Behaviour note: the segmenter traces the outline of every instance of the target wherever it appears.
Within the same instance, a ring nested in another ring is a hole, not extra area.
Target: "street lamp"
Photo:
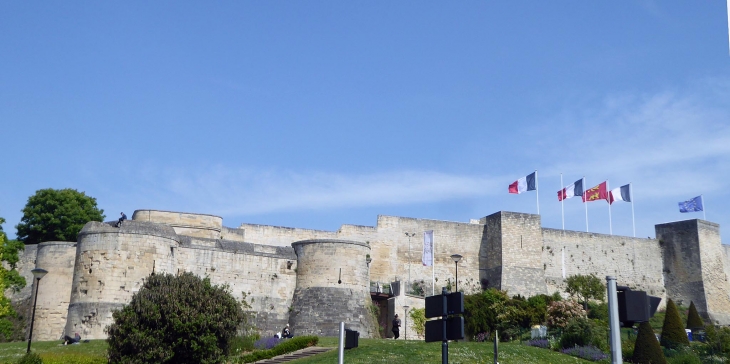
[[[458,254],[454,254],[450,256],[455,263],[456,265],[456,280],[455,285],[456,287],[455,292],[458,292],[458,263],[462,258],[462,256]]]
[[[405,322],[404,329],[404,340],[407,340],[407,320],[408,314],[407,314],[409,306],[407,305],[405,305],[403,306],[404,310],[404,324]]]
[[[415,232],[409,233],[410,232],[405,232],[405,234],[408,238],[409,243],[408,258],[409,265],[408,276],[408,281],[407,285],[410,284],[411,278],[411,238],[415,236]]]
[[[42,277],[46,275],[49,272],[40,268],[36,268],[31,271],[36,280],[35,289],[35,294],[34,301],[30,331],[28,342],[27,353],[30,353],[31,344],[33,331],[35,311],[36,308],[37,298],[39,287],[39,283]]]

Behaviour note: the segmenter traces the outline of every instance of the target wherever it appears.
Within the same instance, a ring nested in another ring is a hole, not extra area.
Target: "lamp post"
[[[456,254],[451,255],[451,257],[455,263],[456,265],[456,277],[455,288],[455,292],[458,292],[458,262],[462,259],[462,255]]]
[[[35,293],[33,309],[29,336],[27,349],[27,353],[30,353],[31,344],[33,331],[35,311],[36,308],[37,298],[39,287],[39,283],[42,277],[46,275],[49,272],[40,268],[36,268],[31,271],[36,280],[35,289]]]
[[[411,279],[411,238],[415,236],[415,232],[409,233],[410,232],[405,232],[405,234],[408,238],[409,245],[408,254],[408,269],[409,267],[408,274],[408,283],[406,284],[412,284],[410,283]]]
[[[409,306],[407,305],[405,305],[403,306],[404,310],[404,324],[405,322],[404,329],[404,340],[407,340],[407,320],[408,314],[407,314]]]

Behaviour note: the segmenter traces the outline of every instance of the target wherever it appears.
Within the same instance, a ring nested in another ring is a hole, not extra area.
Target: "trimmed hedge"
[[[318,336],[297,336],[280,343],[271,349],[255,351],[249,354],[241,356],[234,361],[236,363],[250,363],[265,359],[269,359],[279,355],[281,355],[296,351],[307,347],[314,346],[318,343]]]
[[[689,341],[677,307],[673,301],[669,298],[666,308],[666,313],[662,329],[660,342],[661,346],[670,349],[685,345],[689,345]]]
[[[693,300],[690,305],[687,319],[687,323],[686,328],[691,330],[700,329],[704,328],[704,323],[697,310]]]
[[[632,358],[632,363],[647,364],[666,364],[667,362],[663,352],[649,323],[647,322],[642,322],[639,326],[639,331],[636,339],[635,346]]]

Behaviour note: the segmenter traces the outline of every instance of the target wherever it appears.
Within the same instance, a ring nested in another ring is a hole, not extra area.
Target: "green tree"
[[[605,296],[606,288],[602,281],[593,274],[590,275],[575,275],[569,276],[566,280],[566,287],[565,291],[572,296],[576,296],[583,304],[585,309],[587,310],[587,305],[588,299],[595,299],[603,302]]]
[[[19,258],[19,251],[24,248],[23,243],[15,240],[8,240],[6,235],[3,230],[2,225],[6,220],[0,217],[0,260],[6,263],[10,269],[6,269],[5,265],[0,264],[0,292],[4,292],[7,288],[11,288],[16,292],[26,285],[25,279],[18,272],[15,268]],[[10,341],[14,335],[14,324],[11,320],[16,314],[9,299],[4,294],[0,298],[0,341]]]
[[[687,323],[686,328],[692,330],[704,328],[704,323],[697,310],[695,305],[692,300],[688,312]]]
[[[666,364],[667,361],[659,344],[649,322],[642,322],[639,326],[638,333],[634,347],[635,347],[632,359],[632,363],[645,364]]]
[[[661,334],[661,345],[669,349],[684,345],[689,345],[689,341],[677,307],[671,298],[669,299],[666,308],[666,313]]]
[[[229,351],[231,340],[246,321],[246,316],[240,305],[226,288],[212,285],[207,277],[203,279],[191,273],[187,272],[180,275],[164,274],[151,275],[145,281],[142,287],[122,309],[113,313],[113,324],[106,328],[109,363],[222,363]]]
[[[23,210],[23,216],[20,223],[16,226],[18,240],[26,244],[36,244],[46,241],[75,241],[78,233],[85,224],[90,221],[104,221],[103,210],[97,208],[96,199],[73,189],[64,189],[60,190],[50,189],[41,189],[31,196]]]

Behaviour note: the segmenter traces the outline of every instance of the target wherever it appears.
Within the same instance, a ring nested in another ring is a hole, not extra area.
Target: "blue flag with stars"
[[[694,212],[699,211],[703,211],[703,205],[702,196],[699,196],[683,202],[679,202],[679,209],[681,213]]]

